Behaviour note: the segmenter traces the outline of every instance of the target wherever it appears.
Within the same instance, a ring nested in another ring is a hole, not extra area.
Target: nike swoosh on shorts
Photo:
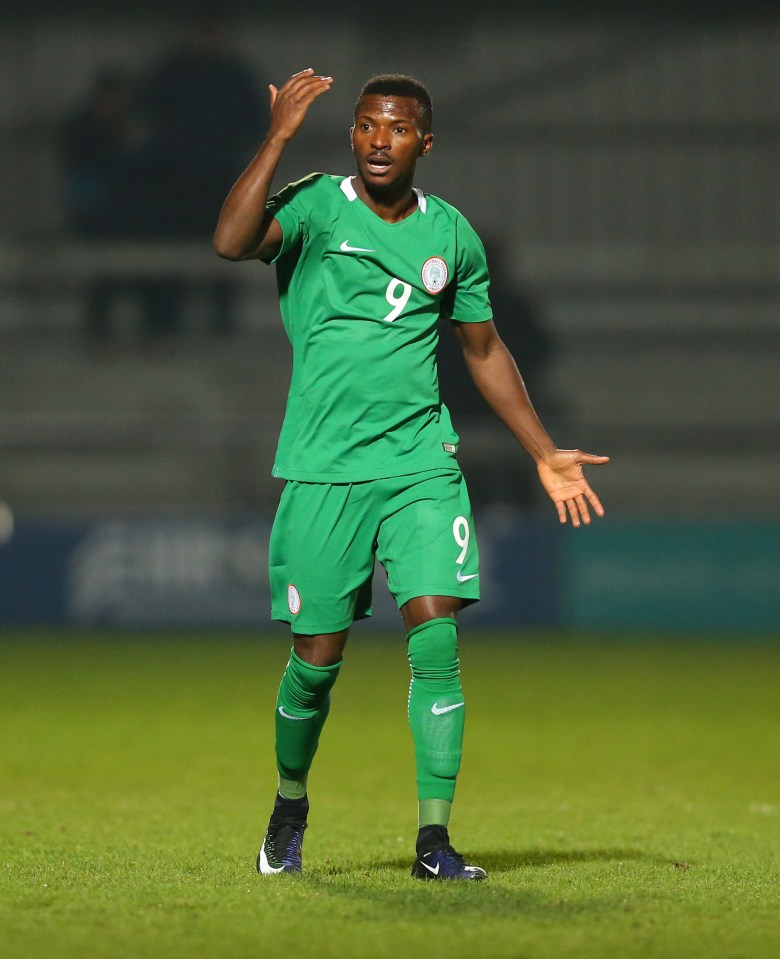
[[[473,578],[475,578],[480,574],[470,574],[464,575],[459,569],[456,577],[457,581],[462,583],[467,581]]]

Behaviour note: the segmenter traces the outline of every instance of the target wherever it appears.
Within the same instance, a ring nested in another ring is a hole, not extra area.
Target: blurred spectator
[[[145,204],[145,232],[152,237],[202,239],[211,237],[223,199],[252,156],[268,124],[268,108],[260,95],[251,70],[226,47],[219,9],[203,11],[195,21],[183,46],[171,52],[153,69],[143,102],[152,129],[144,152]],[[209,303],[210,326],[216,333],[230,333],[235,327],[234,288],[232,282],[220,279],[207,282],[204,287]],[[183,283],[178,294],[184,297]]]
[[[139,139],[136,94],[132,81],[118,70],[108,69],[98,74],[88,92],[85,103],[66,122],[62,139],[67,213],[71,228],[76,235],[85,239],[126,238],[136,233],[139,189],[138,143]],[[140,280],[120,275],[100,275],[88,288],[85,321],[86,332],[92,344],[104,348],[113,338],[113,314],[117,301],[129,296],[139,301],[144,317],[144,327],[149,334],[156,329],[155,290]]]
[[[543,420],[553,414],[545,381],[549,362],[554,348],[552,337],[541,321],[538,308],[531,298],[516,282],[504,248],[497,241],[486,240],[485,245],[491,281],[489,294],[496,328],[517,363],[531,399]],[[474,499],[483,503],[498,502],[527,506],[537,500],[540,487],[532,463],[518,451],[517,461],[508,469],[486,450],[471,449],[474,459],[466,468],[470,489]],[[443,328],[441,332],[438,355],[440,389],[442,400],[451,412],[456,431],[461,427],[475,439],[484,416],[478,411],[487,410],[468,373],[457,339],[450,329]]]
[[[133,119],[134,91],[130,80],[118,71],[106,70],[96,77],[85,103],[66,123],[63,138],[66,181],[66,199],[72,228],[82,237],[124,236],[129,231],[133,208],[133,198],[126,186],[132,170],[134,127]]]

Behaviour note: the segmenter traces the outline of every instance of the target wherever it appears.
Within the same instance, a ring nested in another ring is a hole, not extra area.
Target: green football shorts
[[[438,469],[408,475],[354,483],[336,484],[287,481],[281,498],[270,539],[269,555],[273,618],[290,623],[294,632],[307,635],[340,631],[350,626],[354,620],[371,616],[371,587],[376,557],[385,569],[390,590],[399,608],[413,597],[432,595],[461,597],[466,605],[479,599],[479,558],[468,492],[461,471]]]

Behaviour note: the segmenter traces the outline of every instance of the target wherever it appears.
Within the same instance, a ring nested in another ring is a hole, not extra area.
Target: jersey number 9
[[[388,303],[393,307],[389,313],[381,319],[387,322],[393,322],[401,313],[409,300],[412,290],[412,285],[394,277],[390,281],[385,292],[385,297]]]

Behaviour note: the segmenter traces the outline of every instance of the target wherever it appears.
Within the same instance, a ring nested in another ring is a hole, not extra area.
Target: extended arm
[[[585,480],[582,470],[582,464],[600,465],[608,462],[608,457],[585,453],[579,450],[559,450],[544,428],[534,410],[515,362],[498,334],[492,321],[481,323],[454,323],[455,330],[461,345],[469,372],[481,394],[521,445],[535,460],[541,482],[555,505],[561,522],[565,523],[568,515],[575,527],[590,522],[589,504],[600,517],[605,512],[598,498]]]
[[[329,89],[332,83],[332,77],[316,76],[310,68],[291,77],[280,89],[269,84],[271,100],[271,124],[266,138],[250,164],[234,185],[223,205],[213,238],[214,249],[219,256],[232,260],[243,260],[253,258],[271,259],[281,247],[282,233],[279,224],[265,209],[272,180],[285,147],[298,131],[313,100]]]

